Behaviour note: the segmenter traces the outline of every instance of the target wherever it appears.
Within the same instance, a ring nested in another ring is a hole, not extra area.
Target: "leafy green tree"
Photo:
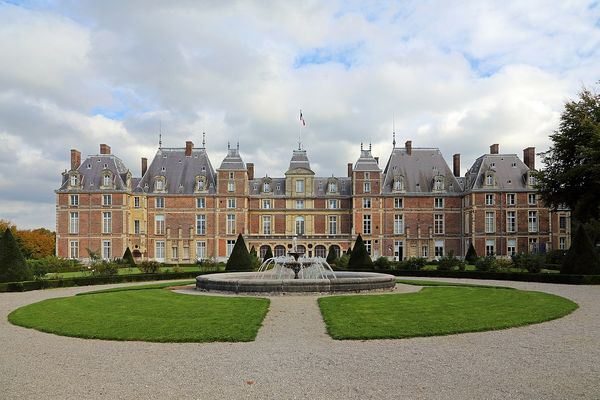
[[[13,282],[24,281],[33,279],[33,275],[22,254],[17,242],[10,229],[7,228],[0,239],[0,282]]]
[[[465,257],[465,261],[470,264],[473,264],[477,261],[478,257],[475,249],[472,243],[471,243],[469,247]]]
[[[561,268],[561,273],[566,274],[600,274],[600,262],[598,254],[594,248],[584,228],[580,225],[574,237],[570,248],[563,260]]]
[[[350,257],[348,264],[348,268],[353,270],[359,269],[372,268],[373,264],[372,260],[366,249],[364,242],[360,234],[359,234],[357,238],[352,251]]]
[[[332,244],[329,248],[328,253],[326,260],[327,263],[330,264],[334,263],[337,257],[336,253],[335,248]]]
[[[123,261],[131,267],[135,267],[136,265],[131,251],[129,247],[127,247],[125,252],[124,253],[123,257]]]
[[[267,261],[268,259],[273,258],[273,254],[270,245],[267,249],[267,250],[263,259],[263,262]]]
[[[239,234],[226,265],[226,271],[251,271],[253,267],[251,258],[247,248],[244,240],[241,234]]]
[[[549,150],[543,154],[543,161],[545,169],[536,174],[538,181],[538,189],[545,203],[554,208],[565,205],[571,209],[573,217],[577,220],[583,222],[600,217],[600,173],[600,107],[600,95],[584,88],[579,95],[578,99],[566,103],[565,108],[561,116],[559,128],[550,136],[553,143]]]

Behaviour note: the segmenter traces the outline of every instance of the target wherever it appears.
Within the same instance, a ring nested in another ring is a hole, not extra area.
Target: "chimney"
[[[454,154],[453,157],[453,172],[455,177],[460,177],[460,154]]]
[[[247,163],[246,166],[247,166],[248,180],[253,180],[254,178],[254,163]]]
[[[348,163],[347,166],[348,177],[352,177],[353,168],[353,164],[352,163]]]
[[[377,165],[379,165],[379,157],[374,157],[376,161]]]
[[[191,141],[186,141],[185,156],[187,157],[191,157],[192,153],[193,146],[193,142]]]
[[[410,141],[406,141],[405,146],[406,151],[407,155],[411,155],[412,153],[412,141],[408,140]]]
[[[110,155],[111,153],[111,147],[106,144],[100,144],[100,154],[106,155]]]
[[[498,154],[499,152],[499,144],[492,144],[490,147],[490,154]]]
[[[145,174],[147,170],[147,162],[148,162],[147,158],[143,157],[142,159],[141,157],[141,176],[143,177]]]
[[[523,161],[527,166],[529,169],[534,170],[535,168],[535,147],[529,147],[523,150]]]
[[[77,170],[79,167],[81,163],[81,154],[78,150],[74,149],[71,149],[71,170]]]

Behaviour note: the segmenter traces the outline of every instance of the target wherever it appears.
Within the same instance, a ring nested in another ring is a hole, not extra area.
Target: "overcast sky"
[[[108,143],[136,176],[140,175],[140,157],[154,157],[161,123],[164,147],[183,147],[186,139],[200,145],[203,130],[212,164],[218,168],[229,142],[239,142],[243,161],[256,163],[256,175],[283,176],[298,140],[300,108],[306,121],[301,140],[317,176],[346,175],[346,164],[357,160],[361,142],[370,143],[384,166],[392,147],[393,115],[398,146],[411,139],[414,147],[438,147],[450,164],[453,153],[462,153],[462,173],[493,143],[500,143],[500,153],[519,153],[530,145],[543,152],[550,144],[548,136],[556,128],[564,102],[575,97],[584,85],[594,89],[600,76],[600,6],[597,1],[408,1],[404,2],[218,1],[0,1],[0,219],[9,219],[22,228],[55,227],[55,190],[60,184],[61,172],[69,167],[70,148],[77,148],[85,155],[98,153],[98,143]]]

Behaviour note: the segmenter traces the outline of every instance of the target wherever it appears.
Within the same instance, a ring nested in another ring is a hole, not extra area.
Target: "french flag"
[[[302,124],[302,126],[306,126],[306,125],[305,121],[303,117],[302,111],[300,109],[300,120]]]

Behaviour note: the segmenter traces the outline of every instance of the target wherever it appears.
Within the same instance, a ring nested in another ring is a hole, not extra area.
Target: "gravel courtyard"
[[[272,297],[270,309],[255,342],[243,343],[171,344],[91,340],[63,337],[14,326],[7,322],[7,313],[21,306],[48,298],[69,296],[99,287],[86,287],[0,294],[0,399],[361,399],[600,399],[600,286],[583,286],[467,280],[471,283],[493,284],[557,294],[574,300],[581,308],[564,318],[540,324],[498,331],[426,338],[364,341],[334,341],[328,337],[314,296],[290,296]],[[399,290],[419,290],[415,287],[399,285]]]

